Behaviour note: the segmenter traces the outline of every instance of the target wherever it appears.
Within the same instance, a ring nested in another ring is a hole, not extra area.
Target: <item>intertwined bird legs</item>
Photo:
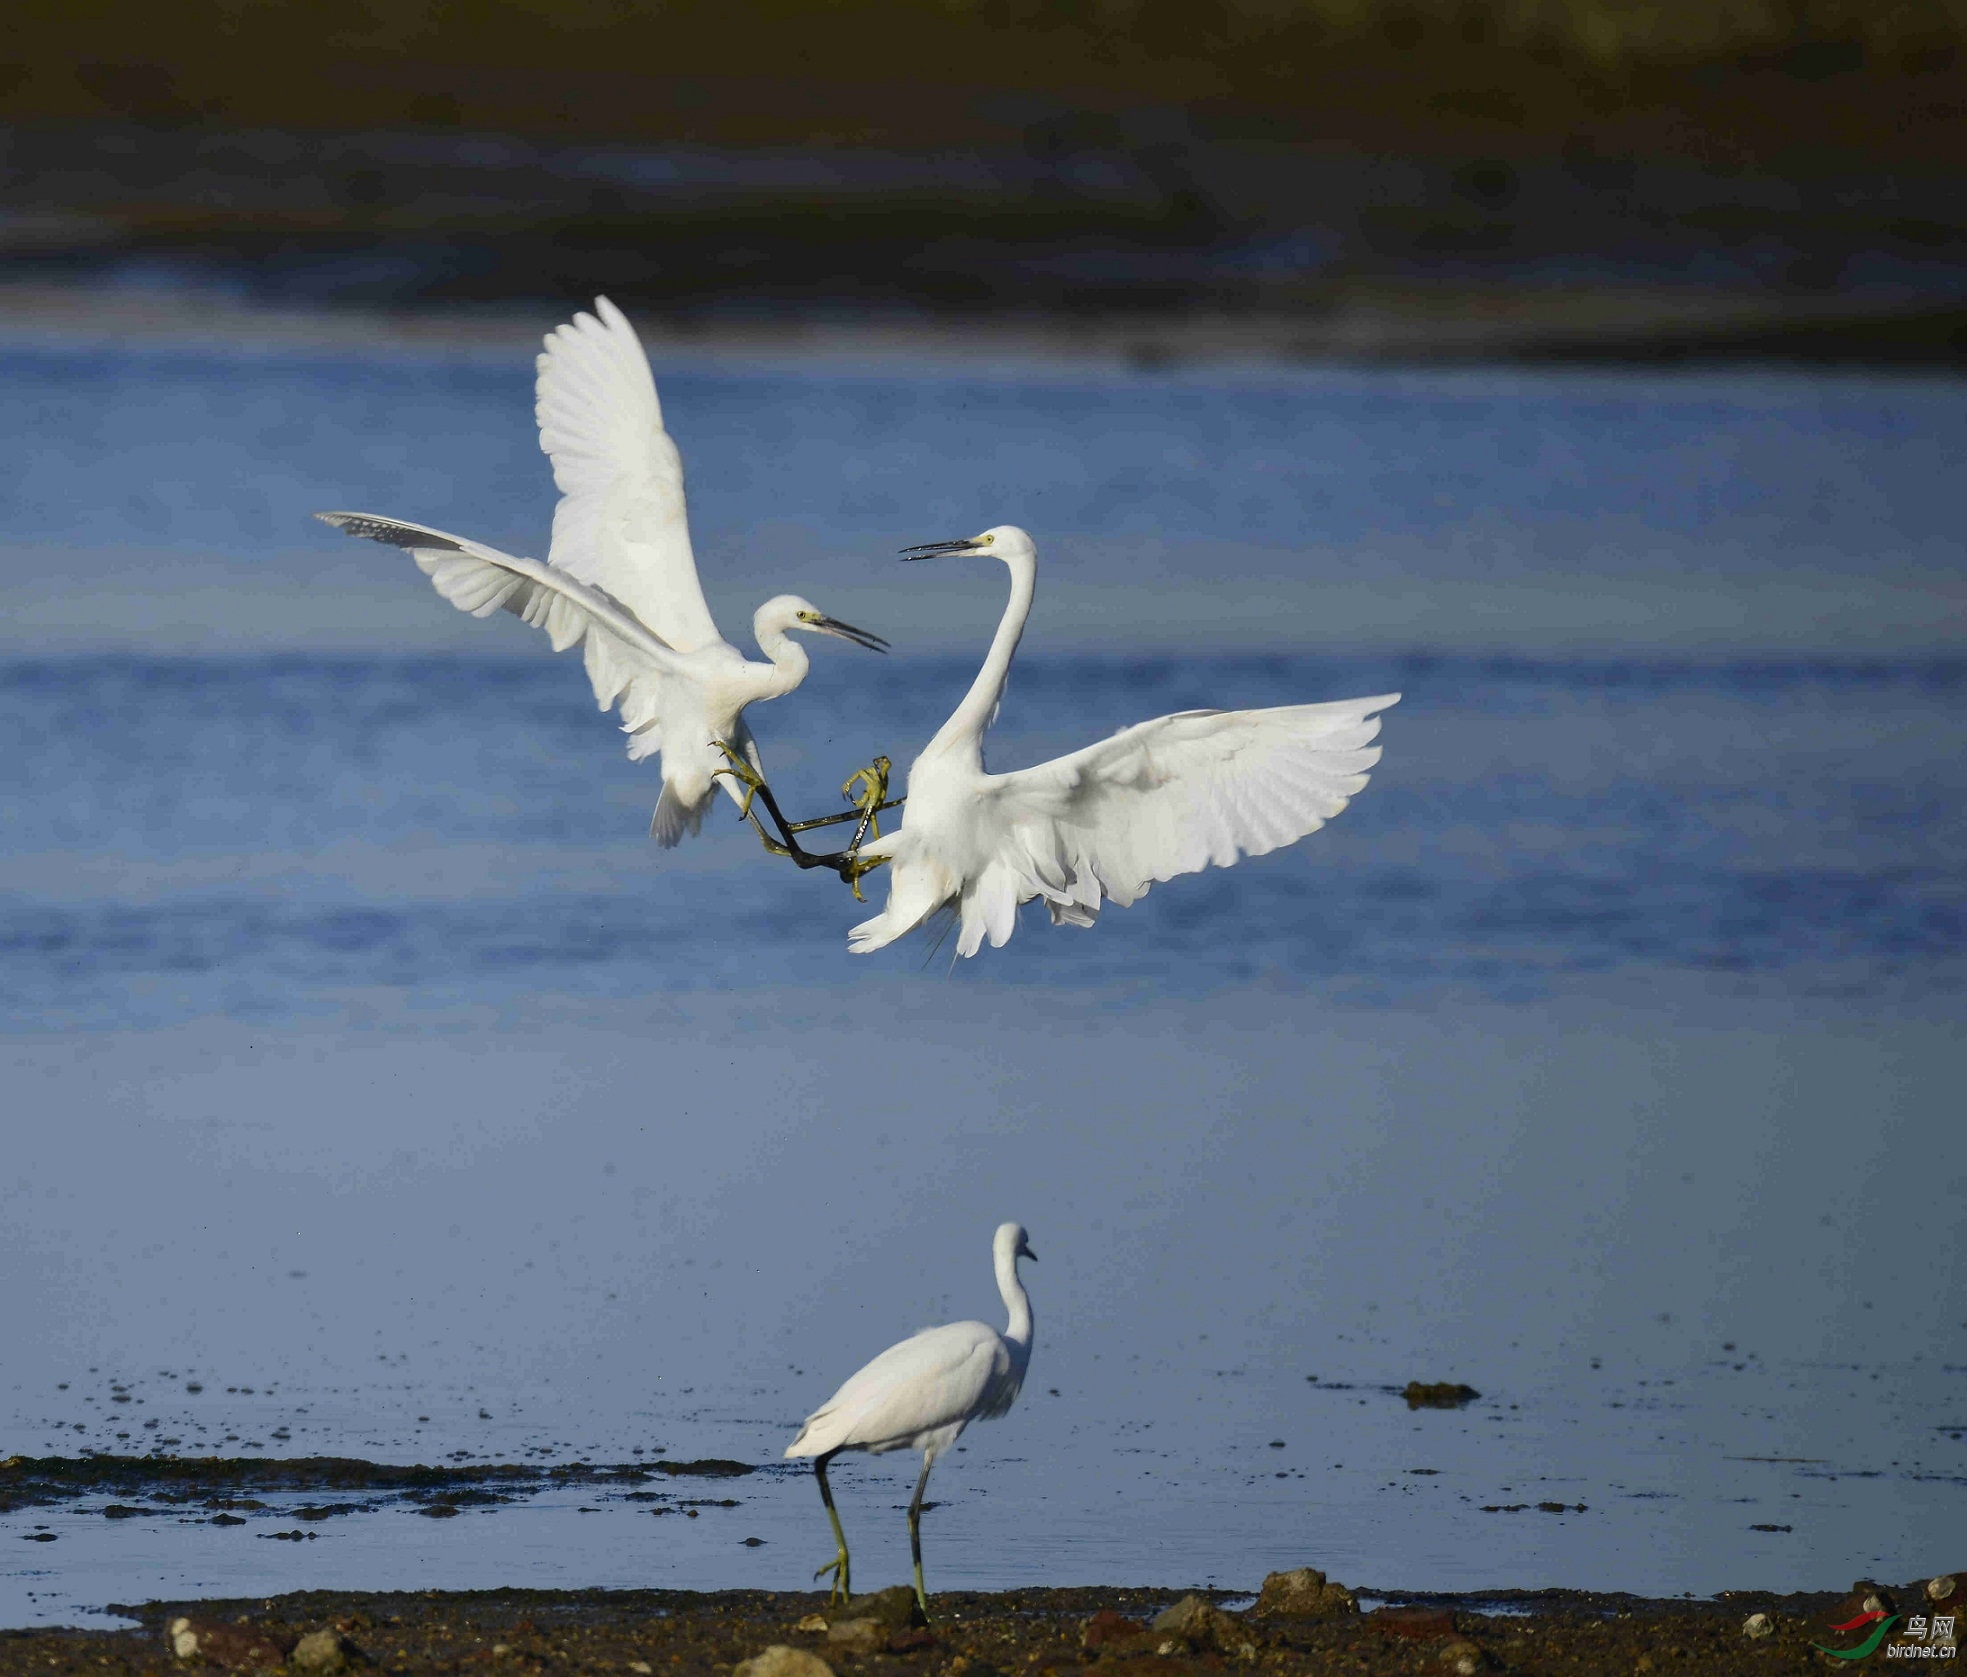
[[[920,1539],[920,1521],[924,1495],[933,1459],[925,1455],[924,1464],[909,1508],[908,1515],[915,1592],[918,1604],[926,1624],[928,1618],[928,1608],[924,1586]]]
[[[769,853],[788,857],[801,869],[828,867],[853,889],[856,900],[863,900],[858,879],[882,864],[880,858],[863,859],[858,852],[868,836],[880,837],[878,815],[899,805],[905,800],[886,798],[891,761],[878,756],[872,765],[859,771],[843,785],[842,794],[854,800],[854,807],[838,814],[799,822],[787,822],[764,778],[728,742],[713,741],[730,765],[717,773],[728,774],[746,789],[740,808],[740,819],[749,821]],[[856,823],[853,839],[845,850],[833,853],[809,853],[799,844],[797,834],[849,821]],[[766,830],[752,805],[762,803],[779,832],[776,841]]]
[[[740,819],[751,823],[768,852],[778,855],[793,856],[798,848],[787,834],[782,842],[776,841],[767,833],[754,808],[754,801],[762,797],[775,822],[785,835],[785,824],[767,784],[742,754],[726,741],[719,739],[712,742],[726,760],[727,768],[716,772],[712,777],[727,774],[745,789],[739,811]]]
[[[815,1470],[821,1495],[829,1517],[836,1540],[837,1554],[835,1559],[815,1571],[815,1580],[832,1572],[835,1579],[829,1595],[829,1605],[846,1606],[851,1600],[848,1548],[831,1493],[826,1469],[835,1452],[829,1452],[816,1458]]]

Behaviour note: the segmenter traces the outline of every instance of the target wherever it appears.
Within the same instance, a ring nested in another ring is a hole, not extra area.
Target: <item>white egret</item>
[[[810,661],[789,631],[826,634],[881,652],[886,641],[828,616],[798,595],[778,595],[757,609],[752,630],[767,663],[750,662],[719,633],[701,589],[689,536],[680,456],[664,425],[654,379],[634,328],[604,296],[593,315],[582,312],[547,336],[537,363],[536,418],[561,496],[556,508],[548,563],[522,558],[440,530],[366,513],[326,512],[315,515],[351,535],[406,548],[444,599],[480,618],[502,609],[545,631],[555,652],[579,645],[601,710],[619,704],[631,761],[661,753],[662,788],[650,832],[666,848],[698,830],[720,776],[746,816],[763,776],[757,745],[742,717],[747,704],[788,695],[805,679]]]
[[[1035,593],[1036,549],[1023,529],[1001,525],[972,538],[924,544],[904,551],[909,559],[974,553],[999,558],[1011,572],[1010,599],[982,667],[963,701],[908,769],[903,820],[897,830],[858,849],[854,872],[888,863],[891,883],[884,912],[850,929],[850,949],[859,954],[881,949],[944,909],[958,922],[958,954],[967,957],[1010,938],[1021,903],[1042,898],[1055,924],[1091,927],[1106,899],[1127,907],[1157,882],[1267,852],[1309,835],[1344,808],[1379,758],[1377,712],[1397,702],[1399,694],[1261,710],[1184,712],[1140,723],[1070,755],[1008,774],[990,774],[983,765],[982,737],[994,719]]]
[[[832,1600],[843,1603],[851,1599],[849,1552],[827,1478],[827,1465],[844,1449],[879,1454],[901,1449],[921,1449],[924,1461],[907,1514],[917,1602],[927,1616],[920,1546],[920,1515],[930,1470],[973,1420],[1002,1417],[1018,1397],[1031,1353],[1033,1322],[1030,1302],[1016,1270],[1019,1257],[1037,1261],[1021,1225],[1007,1221],[994,1232],[994,1274],[1010,1320],[1002,1334],[982,1321],[967,1321],[926,1329],[884,1351],[855,1374],[807,1420],[784,1456],[814,1458],[816,1476],[837,1544],[837,1556],[814,1575],[833,1574]]]

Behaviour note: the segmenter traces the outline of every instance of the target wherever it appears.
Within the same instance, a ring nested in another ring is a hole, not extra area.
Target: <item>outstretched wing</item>
[[[973,955],[986,937],[998,947],[1010,936],[1018,903],[1042,897],[1056,923],[1091,926],[1105,898],[1126,907],[1160,881],[1267,852],[1302,839],[1342,811],[1379,758],[1377,713],[1397,702],[1398,694],[1320,704],[1245,711],[1190,711],[1145,722],[1064,758],[990,779],[982,819],[996,838],[995,853],[961,893],[959,953]]]
[[[680,660],[631,610],[607,592],[536,560],[510,555],[475,541],[397,520],[356,512],[320,512],[314,516],[350,535],[406,549],[440,594],[460,610],[482,618],[502,609],[545,631],[556,653],[581,643],[601,709],[621,701],[625,727],[645,727],[654,719],[659,682],[679,672]],[[631,746],[631,756],[644,756],[661,744],[654,739],[644,751]]]
[[[552,565],[622,602],[672,648],[687,653],[722,641],[700,587],[690,541],[680,456],[663,425],[660,403],[646,357],[631,324],[604,296],[592,315],[582,312],[547,336],[537,363],[536,410],[541,446],[549,457],[562,498],[555,511],[550,556]]]

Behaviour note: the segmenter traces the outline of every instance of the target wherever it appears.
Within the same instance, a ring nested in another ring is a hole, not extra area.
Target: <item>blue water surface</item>
[[[1166,884],[1085,932],[1026,918],[1007,947],[961,963],[923,937],[856,959],[844,931],[875,909],[764,854],[727,808],[674,853],[647,840],[655,777],[523,626],[454,614],[395,551],[346,542],[306,518],[322,506],[386,510],[540,552],[551,506],[521,351],[391,348],[364,351],[10,339],[0,352],[0,1025],[9,1171],[0,1174],[0,1452],[324,1453],[394,1461],[724,1456],[765,1463],[858,1361],[923,1322],[994,1312],[986,1244],[1007,1215],[1032,1228],[1039,1338],[1025,1399],[937,1468],[931,1587],[1090,1582],[1249,1585],[1284,1564],[1381,1587],[1820,1588],[1951,1567],[1967,1494],[1967,1190],[1957,1138],[1967,937],[1967,683],[1957,465],[1967,444],[1967,386],[1860,377],[1108,368],[677,352],[657,372],[687,462],[705,584],[727,629],[784,586],[897,641],[892,659],[824,643],[804,689],[752,714],[782,800],[817,814],[877,751],[904,765],[962,694],[1004,597],[994,564],[897,566],[898,546],[1016,519],[1041,539],[1039,605],[989,749],[996,767],[1039,761],[1151,715],[1397,692],[1370,786],[1301,846]],[[86,1619],[107,1601],[316,1587],[801,1586],[830,1549],[807,1481],[764,1473],[694,1522],[550,1495],[441,1523],[376,1509],[261,1547],[283,1504],[231,1531],[78,1507],[0,1517],[0,1623]],[[900,1578],[906,1465],[839,1469],[860,1579]],[[1483,1394],[1467,1411],[1410,1413],[1394,1394],[1411,1378],[1465,1380]]]
[[[1967,972],[1967,783],[1959,727],[1967,663],[1547,663],[1416,654],[1391,659],[1054,657],[1024,664],[992,745],[1005,764],[1038,759],[1134,719],[1210,701],[1258,705],[1395,690],[1383,766],[1354,807],[1302,848],[1160,887],[1132,911],[1111,910],[1095,935],[1050,928],[1035,904],[1014,943],[968,966],[965,983],[1101,986],[1197,996],[1253,982],[1380,1004],[1436,1005],[1445,994],[1529,1001],[1578,976],[1672,967],[1738,992],[1945,1004]],[[922,967],[928,940],[849,963],[841,939],[856,907],[831,878],[772,861],[719,808],[706,841],[663,855],[645,837],[653,775],[622,760],[573,665],[462,658],[191,660],[94,656],[0,670],[0,724],[18,741],[0,851],[1,994],[12,1029],[224,1015],[270,1021],[306,1014],[341,987],[387,986],[422,999],[719,990],[905,975]],[[804,693],[760,718],[789,794],[824,810],[831,784],[880,748],[901,759],[969,674],[955,659],[826,664]]]

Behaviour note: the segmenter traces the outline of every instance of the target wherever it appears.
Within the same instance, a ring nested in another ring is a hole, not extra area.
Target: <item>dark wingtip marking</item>
[[[318,519],[352,536],[402,548],[462,552],[466,551],[459,543],[426,531],[384,519],[364,515],[323,512],[315,514]]]

